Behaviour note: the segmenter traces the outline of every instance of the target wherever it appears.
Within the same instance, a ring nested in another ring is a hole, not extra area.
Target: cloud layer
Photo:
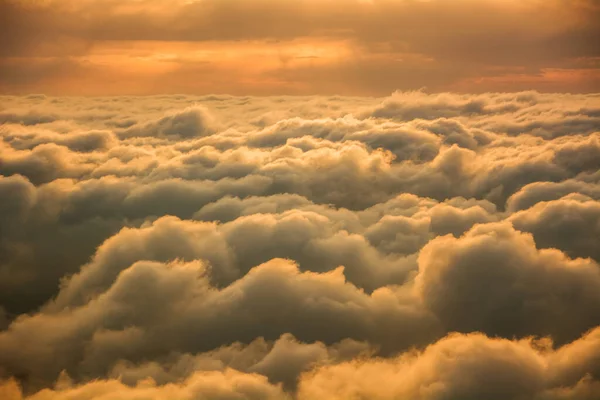
[[[349,398],[446,400],[483,399],[596,399],[600,393],[600,96],[593,95],[543,94],[532,92],[463,95],[451,93],[397,92],[385,98],[181,96],[95,98],[0,96],[0,397],[11,399],[282,399]]]
[[[309,94],[384,95],[396,89],[415,90],[424,87],[436,91],[456,90],[469,92],[535,90],[589,93],[600,89],[599,48],[597,38],[600,34],[600,7],[597,0],[349,0],[141,0],[131,1],[103,0],[0,0],[0,91],[4,93],[30,93],[37,90],[58,95],[97,95],[179,93],[229,93],[238,95]]]

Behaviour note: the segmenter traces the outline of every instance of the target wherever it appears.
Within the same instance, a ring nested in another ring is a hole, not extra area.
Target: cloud
[[[500,91],[536,88],[545,91],[592,92],[598,89],[597,45],[599,10],[594,0],[567,2],[562,0],[509,2],[499,0],[415,1],[372,0],[290,1],[275,4],[267,0],[182,1],[145,0],[126,5],[112,0],[34,2],[23,0],[3,0],[0,4],[2,10],[0,68],[3,78],[0,85],[4,92],[27,93],[40,88],[59,94],[98,95],[125,93],[149,94],[187,92],[211,93],[217,91],[239,94],[320,94],[381,95],[396,89],[416,90],[426,85],[433,90]],[[437,28],[434,32],[428,27],[435,22]],[[471,17],[472,13],[480,16],[476,21]]]
[[[600,297],[597,292],[600,285],[600,270],[598,264],[590,260],[582,259],[569,260],[562,252],[552,249],[537,250],[532,236],[514,230],[509,223],[494,223],[476,226],[460,238],[445,236],[435,238],[424,247],[419,256],[419,274],[416,279],[418,290],[424,302],[443,322],[447,330],[463,332],[480,331],[493,336],[498,335],[503,337],[536,335],[553,337],[559,343],[570,341],[595,326],[600,314]],[[570,321],[562,325],[556,325],[553,321]]]
[[[450,335],[420,351],[409,352],[393,358],[358,358],[319,366],[299,377],[298,399],[311,399],[317,397],[336,399],[363,397],[387,399],[406,397],[417,399],[512,398],[592,400],[599,394],[600,387],[595,379],[598,375],[598,328],[564,347],[552,350],[550,341],[529,339],[517,341],[489,338],[479,333]],[[179,381],[158,383],[152,378],[139,379],[136,383],[127,385],[116,379],[102,379],[83,384],[74,384],[64,372],[51,390],[47,389],[25,397],[15,381],[5,381],[0,387],[0,393],[10,399],[20,400],[24,399],[85,398],[97,400],[116,396],[126,399],[144,396],[157,400],[164,397],[220,399],[235,398],[271,398],[279,400],[294,398],[291,394],[284,392],[280,385],[269,383],[265,376],[227,368],[210,370],[198,369]],[[220,353],[258,351],[265,343],[257,342],[246,348],[222,348]],[[207,368],[200,366],[211,362],[208,356],[193,359],[196,368]],[[145,376],[160,367],[147,365],[138,370]],[[310,351],[311,345],[297,345],[298,350]],[[269,354],[281,350],[276,343]],[[277,343],[291,343],[288,338],[283,338]],[[191,359],[178,362],[189,366]],[[128,371],[122,366],[119,371],[127,375]],[[238,355],[237,362],[244,362]]]
[[[279,97],[165,95],[146,97],[69,98],[46,96],[0,96],[0,279],[0,396],[22,399],[141,397],[310,399],[363,397],[433,399],[519,398],[540,400],[597,398],[598,391],[597,339],[600,317],[599,190],[598,96],[534,92],[466,94],[398,91],[386,98],[329,96]]]
[[[90,298],[85,304],[60,310],[45,310],[38,314],[17,319],[8,330],[0,332],[0,363],[8,374],[23,377],[29,388],[43,387],[56,378],[63,368],[76,379],[103,376],[113,364],[122,359],[140,362],[154,355],[182,352],[197,353],[238,341],[247,343],[258,337],[275,340],[285,333],[291,333],[300,340],[310,342],[318,340],[330,345],[348,338],[373,343],[386,352],[395,351],[420,343],[425,344],[439,333],[436,322],[430,314],[421,310],[413,295],[405,289],[381,288],[369,295],[346,281],[341,268],[325,273],[300,272],[294,263],[283,260],[273,260],[251,270],[241,279],[222,289],[212,288],[206,275],[206,269],[200,262],[163,264],[149,261],[138,261],[120,273],[107,289]],[[266,371],[270,370],[268,359],[256,368]]]
[[[586,360],[578,361],[575,357],[583,347],[598,355],[597,329],[573,343],[556,351],[548,350],[531,340],[515,341],[488,338],[480,334],[452,335],[437,342],[420,353],[406,354],[394,359],[382,359],[364,360],[323,367],[304,376],[301,382],[298,397],[302,399],[321,398],[340,399],[357,397],[388,399],[400,398],[423,399],[514,399],[518,398],[539,399],[593,399],[600,393],[600,387],[594,379],[598,374],[597,365],[590,370]],[[593,371],[591,377],[582,371]]]
[[[3,126],[7,130],[2,133],[5,142],[9,143],[12,148],[17,150],[32,149],[44,143],[52,143],[64,146],[75,152],[87,152],[107,150],[117,143],[111,131],[100,131],[78,132],[66,135],[58,135],[52,131],[48,132],[33,132],[26,130],[21,130],[17,125],[15,131],[9,131],[10,126]]]
[[[446,93],[435,96],[429,96],[422,92],[397,93],[396,92],[373,111],[371,115],[376,118],[396,119],[403,120],[449,118],[460,116],[473,116],[491,113],[516,111],[518,107],[509,105],[499,108],[489,108],[485,98],[472,98],[469,96],[459,96]]]
[[[128,128],[121,133],[121,137],[164,137],[168,138],[172,137],[176,138],[190,138],[209,135],[216,132],[217,123],[205,108],[201,106],[195,106],[183,110],[179,112],[167,115],[155,121],[151,121],[141,124],[134,125]]]
[[[179,381],[188,377],[198,371],[224,371],[229,368],[233,368],[238,371],[253,373],[258,373],[269,378],[271,383],[282,383],[287,390],[295,389],[298,378],[302,372],[311,370],[318,365],[323,365],[335,363],[363,356],[367,356],[374,351],[367,343],[346,339],[338,343],[328,346],[320,342],[310,343],[302,343],[289,334],[285,334],[272,343],[260,338],[247,345],[238,342],[212,351],[195,355],[186,354],[170,357],[161,363],[155,361],[138,365],[128,362],[117,363],[109,374],[131,386],[150,377],[159,384]]]
[[[157,386],[151,381],[143,382],[134,387],[129,387],[116,380],[95,381],[81,386],[67,387],[55,389],[47,389],[30,396],[23,396],[18,387],[14,382],[5,383],[0,389],[0,394],[6,394],[10,400],[39,400],[72,399],[99,400],[110,399],[116,396],[122,399],[150,398],[154,399],[171,398],[185,399],[236,400],[240,399],[249,400],[283,400],[290,399],[279,386],[270,385],[264,376],[240,373],[230,370],[223,373],[217,372],[199,372],[190,377],[183,382]]]
[[[517,192],[512,195],[507,201],[507,209],[512,212],[528,209],[538,203],[546,201],[557,200],[569,194],[579,194],[596,199],[600,198],[600,186],[593,182],[588,182],[574,179],[571,179],[560,182],[536,182],[526,185]]]
[[[526,210],[514,214],[510,217],[514,226],[520,230],[530,232],[535,236],[537,246],[543,247],[564,249],[571,257],[590,257],[599,262],[600,254],[597,244],[600,239],[600,203],[582,195],[578,197],[571,195],[558,200],[547,202],[541,202]]]
[[[222,288],[211,285],[209,276],[214,270],[196,261],[165,264],[154,261],[121,260],[126,267],[111,277],[104,275],[111,265],[83,267],[81,274],[64,283],[55,302],[49,303],[40,313],[15,320],[0,336],[1,362],[9,375],[23,376],[29,388],[43,387],[56,378],[62,369],[78,380],[104,376],[119,359],[140,363],[149,357],[163,357],[173,352],[190,353],[206,352],[221,345],[238,341],[248,343],[259,336],[274,340],[287,332],[307,342],[320,340],[329,345],[349,338],[370,343],[386,354],[426,345],[445,333],[455,331],[482,331],[490,335],[506,337],[551,336],[559,344],[569,343],[595,326],[600,309],[598,265],[588,260],[570,260],[557,250],[537,250],[530,236],[516,231],[506,223],[477,225],[461,238],[444,236],[434,239],[421,251],[415,284],[382,287],[368,294],[346,281],[342,267],[326,273],[302,272],[291,261],[274,260],[252,269],[241,278]],[[278,358],[274,353],[247,371],[263,373],[288,387],[294,383],[294,372],[281,375],[284,369],[267,367]],[[174,252],[173,245],[181,242],[171,221],[170,243],[159,239],[144,251],[159,251],[158,244]],[[311,360],[325,360],[331,356],[304,355],[309,348],[290,350],[299,359],[296,374]],[[121,240],[123,244],[110,244],[122,250],[121,259],[133,250],[134,240]],[[295,347],[286,336],[272,349]],[[96,279],[96,289],[90,289],[89,279]],[[97,263],[104,258],[120,256],[107,254],[99,257]],[[568,321],[565,325],[555,325],[555,320]],[[210,248],[216,247],[208,241],[203,244]]]

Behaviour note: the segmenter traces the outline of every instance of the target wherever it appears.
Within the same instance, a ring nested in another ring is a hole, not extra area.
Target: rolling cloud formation
[[[487,93],[475,95],[398,91],[384,98],[326,96],[298,97],[171,96],[82,98],[35,96],[0,96],[0,398],[15,400],[93,399],[280,400],[345,399],[486,400],[590,400],[600,398],[600,96],[595,94]]]

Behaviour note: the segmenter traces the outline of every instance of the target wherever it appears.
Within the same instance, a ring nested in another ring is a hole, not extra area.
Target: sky
[[[600,1],[589,0],[0,0],[0,400],[599,400],[600,393]]]
[[[335,95],[383,96],[399,90],[455,91],[469,93],[528,90],[582,93],[599,91],[600,84],[600,3],[595,0],[0,0],[0,92],[7,94],[97,95],[198,94],[269,95]]]

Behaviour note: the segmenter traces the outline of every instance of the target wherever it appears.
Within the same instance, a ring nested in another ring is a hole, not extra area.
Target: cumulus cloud
[[[467,398],[512,399],[519,398],[553,400],[563,399],[592,400],[600,394],[598,382],[598,328],[564,347],[552,351],[550,341],[529,339],[517,341],[490,338],[480,334],[452,334],[434,343],[422,351],[408,352],[396,357],[386,358],[361,358],[324,364],[298,377],[299,389],[295,397],[283,391],[281,385],[270,383],[264,375],[238,371],[232,368],[219,369],[220,363],[207,355],[188,359],[183,363],[186,367],[193,363],[200,369],[177,381],[159,383],[152,377],[162,368],[157,365],[146,365],[135,370],[142,379],[128,385],[117,379],[104,379],[82,384],[74,384],[67,374],[63,372],[53,387],[26,397],[15,380],[6,381],[0,385],[0,393],[9,399],[59,399],[70,398],[103,399],[117,396],[124,399],[144,397],[155,399],[171,397],[195,399],[306,399],[320,398],[343,399],[359,397],[389,399],[404,397],[418,399],[463,399]],[[125,365],[117,368],[127,379],[133,377]],[[290,354],[288,349],[287,354],[292,362],[286,368],[292,368],[300,353]],[[296,345],[308,355],[313,348],[309,345]],[[246,348],[233,348],[235,353],[247,352],[250,347],[258,347],[253,344]],[[249,353],[235,359],[234,364],[249,358]],[[206,370],[198,364],[209,364],[214,364]],[[225,348],[218,351],[226,354],[231,348]],[[268,355],[276,351],[277,343]]]
[[[598,397],[598,326],[600,322],[600,186],[598,96],[536,93],[434,94],[398,91],[387,98],[184,96],[77,98],[0,96],[0,334],[0,397],[17,399],[108,398],[272,399],[361,398],[578,400]]]
[[[600,252],[598,244],[600,240],[600,203],[582,194],[571,194],[560,199],[547,202],[541,202],[530,208],[516,213],[511,216],[511,220],[515,227],[523,231],[531,232],[534,236],[538,246],[550,248],[560,248],[573,257],[590,257],[599,262],[600,258]]]
[[[329,345],[348,339],[367,341],[383,348],[386,353],[429,341],[439,333],[435,319],[429,313],[421,311],[412,294],[402,289],[381,288],[369,295],[345,281],[341,268],[325,274],[300,273],[295,265],[283,260],[275,260],[251,270],[245,277],[225,288],[218,290],[209,285],[204,267],[198,263],[164,265],[156,262],[137,262],[120,274],[111,286],[84,305],[60,311],[43,311],[39,314],[16,319],[7,331],[0,332],[0,363],[7,374],[22,377],[28,388],[42,387],[53,381],[63,369],[76,379],[97,377],[107,373],[112,365],[123,359],[136,362],[172,352],[197,353],[238,341],[248,343],[258,336],[272,341],[288,331],[300,340],[309,342],[320,340]],[[255,367],[255,371],[270,371],[282,381],[289,382],[281,368],[273,371],[271,364],[278,361],[274,353]],[[297,358],[305,357],[302,351],[295,351]],[[286,346],[275,344],[275,350]]]
[[[324,398],[336,399],[357,398],[373,398],[384,399],[407,398],[423,400],[430,399],[540,399],[592,399],[600,395],[600,386],[596,380],[598,372],[597,365],[591,366],[586,359],[580,361],[574,358],[583,347],[590,350],[594,356],[598,356],[597,329],[577,341],[556,351],[547,351],[547,344],[529,340],[511,341],[504,339],[490,339],[480,334],[452,335],[437,342],[420,353],[409,353],[394,359],[379,359],[346,363],[323,367],[308,374],[302,380],[299,392],[299,399]]]
[[[205,108],[201,106],[196,106],[187,108],[179,112],[171,113],[156,120],[134,125],[126,129],[119,134],[123,137],[162,137],[178,139],[183,139],[209,135],[215,132],[217,128],[217,123]]]
[[[327,347],[323,342],[305,343],[300,342],[290,334],[285,334],[273,342],[269,342],[260,337],[246,346],[238,342],[212,351],[194,355],[187,354],[172,356],[160,363],[154,361],[137,365],[130,362],[121,361],[114,366],[108,375],[119,379],[129,385],[133,385],[150,377],[159,384],[181,381],[197,371],[224,371],[229,368],[245,372],[258,373],[269,378],[270,382],[281,383],[289,390],[294,389],[301,373],[312,369],[320,365],[327,365],[349,360],[358,357],[370,355],[374,350],[366,343],[347,339]]]
[[[96,150],[105,150],[117,144],[113,133],[107,130],[99,130],[78,132],[58,133],[51,130],[38,130],[24,128],[22,125],[1,125],[3,141],[7,143],[13,148],[17,150],[32,149],[44,143],[52,143],[64,146],[75,152],[90,152]]]
[[[175,398],[185,400],[205,399],[210,400],[236,400],[240,399],[249,400],[288,400],[292,398],[285,394],[281,387],[269,384],[264,376],[256,374],[244,374],[231,370],[223,373],[217,372],[197,372],[183,382],[157,386],[150,380],[133,387],[127,386],[117,380],[96,381],[80,386],[71,387],[62,385],[55,389],[46,389],[31,396],[24,396],[14,381],[8,382],[0,386],[0,393],[10,400],[52,400],[57,399],[107,400],[117,397],[121,399],[136,399],[143,398],[160,399]]]
[[[508,223],[494,223],[476,226],[462,237],[441,236],[432,240],[424,247],[419,256],[419,274],[416,279],[418,289],[426,306],[440,318],[449,331],[469,332],[478,331],[505,337],[534,335],[554,337],[560,343],[572,340],[596,325],[600,315],[600,266],[591,260],[583,259],[569,260],[562,252],[552,249],[537,249],[531,235],[516,231]],[[559,326],[555,321],[564,321]]]

